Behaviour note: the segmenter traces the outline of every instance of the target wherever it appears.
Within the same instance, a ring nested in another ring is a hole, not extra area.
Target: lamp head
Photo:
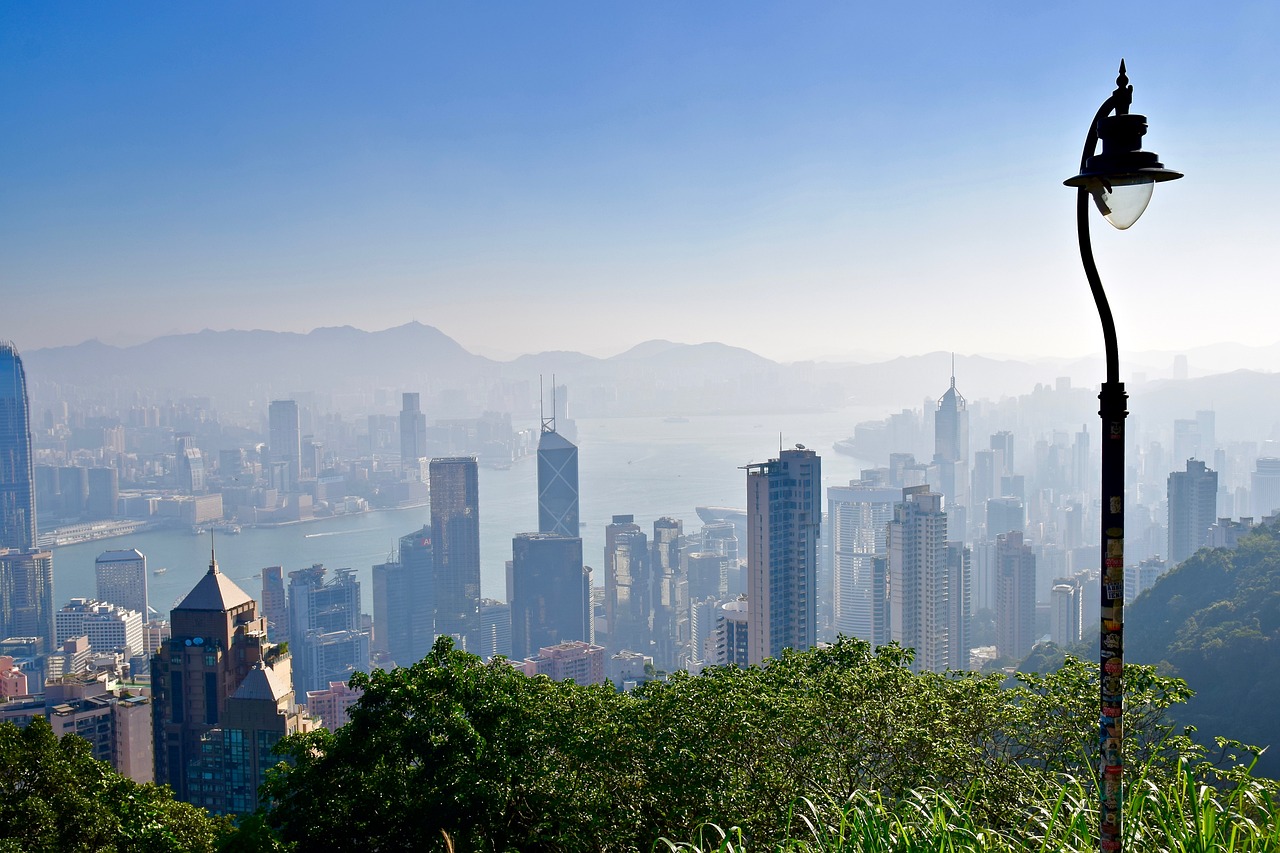
[[[1096,135],[1102,142],[1102,151],[1087,158],[1079,174],[1063,182],[1066,186],[1083,187],[1090,191],[1098,208],[1110,224],[1119,229],[1127,229],[1142,215],[1151,197],[1155,183],[1182,178],[1182,173],[1164,168],[1155,152],[1141,150],[1142,138],[1147,130],[1146,116],[1127,113],[1129,88],[1121,65],[1121,87],[1117,89],[1117,95],[1122,93],[1116,115],[1102,117],[1097,121]]]

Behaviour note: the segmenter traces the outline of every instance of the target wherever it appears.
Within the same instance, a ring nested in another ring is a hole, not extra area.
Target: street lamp
[[[1135,223],[1147,206],[1155,183],[1181,178],[1181,173],[1165,169],[1155,153],[1141,150],[1141,140],[1147,129],[1145,116],[1128,113],[1133,92],[1122,60],[1114,93],[1100,106],[1086,138],[1079,174],[1063,182],[1077,188],[1077,226],[1081,258],[1102,323],[1105,344],[1107,377],[1099,395],[1102,426],[1101,518],[1100,735],[1099,789],[1100,807],[1100,850],[1104,853],[1122,850],[1123,772],[1123,666],[1125,417],[1127,396],[1120,380],[1115,325],[1092,255],[1088,214],[1089,197],[1110,224],[1123,231]],[[1100,139],[1103,152],[1094,153]]]

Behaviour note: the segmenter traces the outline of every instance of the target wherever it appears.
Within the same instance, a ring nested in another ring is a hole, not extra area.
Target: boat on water
[[[153,570],[153,575],[157,575],[157,576],[165,574],[168,570],[167,567],[159,567]]]

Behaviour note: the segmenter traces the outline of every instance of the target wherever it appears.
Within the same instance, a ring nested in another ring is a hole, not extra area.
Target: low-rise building
[[[36,716],[46,717],[57,735],[75,734],[90,742],[94,758],[108,763],[120,773],[140,783],[154,782],[153,742],[150,698],[125,687],[108,672],[72,674],[49,679],[44,686],[44,693],[0,704],[0,719],[25,727]]]
[[[540,648],[538,654],[524,660],[522,668],[526,676],[545,675],[554,680],[571,680],[580,685],[605,684],[605,647],[582,641],[573,641]]]
[[[314,717],[318,717],[322,726],[332,732],[349,722],[348,711],[362,695],[362,691],[353,689],[345,682],[335,681],[330,683],[329,688],[325,690],[315,690],[306,692],[306,710]]]

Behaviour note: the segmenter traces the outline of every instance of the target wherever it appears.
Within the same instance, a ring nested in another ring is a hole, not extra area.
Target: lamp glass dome
[[[1092,189],[1092,194],[1095,204],[1106,220],[1114,227],[1120,230],[1128,229],[1139,219],[1147,207],[1153,194],[1154,180],[1113,184],[1101,182]]]

